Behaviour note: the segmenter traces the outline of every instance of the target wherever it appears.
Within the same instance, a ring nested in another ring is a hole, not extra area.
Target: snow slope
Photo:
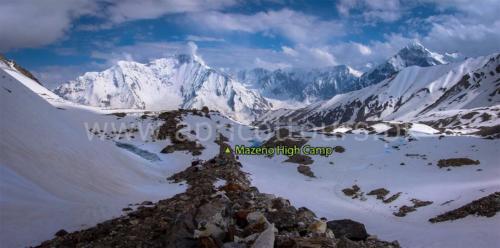
[[[52,106],[36,93],[51,94],[34,81],[5,64],[0,62],[0,112],[1,116],[0,137],[0,242],[3,247],[18,247],[32,245],[52,237],[58,229],[77,230],[121,214],[121,209],[131,203],[164,198],[185,190],[184,186],[168,183],[165,179],[166,175],[164,171],[149,165],[147,161],[141,160],[124,152],[112,144],[96,140],[89,141],[85,128],[83,124],[103,117],[92,112],[81,110],[59,109]]]
[[[267,122],[293,125],[310,124],[317,126],[348,122],[353,122],[375,120],[393,120],[410,122],[416,117],[442,111],[491,107],[500,104],[500,93],[498,83],[500,76],[500,55],[494,53],[493,55],[471,59],[455,63],[425,67],[412,66],[404,69],[396,75],[377,84],[359,90],[336,96],[327,101],[318,102],[301,109],[291,111],[269,112],[259,118],[259,123]],[[493,116],[494,120],[498,118],[497,114]]]
[[[498,247],[500,243],[497,231],[500,227],[500,218],[498,214],[491,218],[471,216],[454,221],[431,224],[428,219],[461,206],[481,197],[500,190],[500,167],[498,163],[498,155],[500,151],[500,140],[490,140],[469,136],[447,136],[440,138],[435,129],[422,124],[415,124],[410,130],[411,140],[401,137],[393,138],[360,133],[346,134],[339,138],[335,136],[327,136],[314,132],[303,132],[302,136],[311,137],[307,144],[315,146],[343,146],[346,150],[342,153],[334,153],[331,157],[312,156],[313,162],[311,168],[317,178],[307,177],[297,172],[297,164],[284,162],[287,158],[283,156],[268,157],[253,155],[239,155],[239,159],[243,165],[243,170],[249,173],[253,183],[261,192],[270,193],[290,199],[295,207],[304,206],[312,210],[320,217],[326,217],[330,220],[348,218],[364,223],[369,233],[386,240],[398,240],[403,247]],[[184,119],[188,130],[202,123],[215,128],[229,139],[230,145],[254,145],[266,140],[272,136],[273,132],[255,129],[232,122],[221,116],[212,114],[211,119],[194,116]],[[439,159],[465,157],[480,161],[480,165],[458,167],[447,170],[436,165]],[[420,208],[404,217],[397,217],[392,214],[404,205],[410,205],[413,198],[434,202],[430,205]],[[388,189],[392,194],[403,192],[397,200],[387,204],[365,193],[380,187]],[[355,184],[359,185],[367,200],[353,199],[342,194],[342,189],[350,187]],[[202,143],[208,147],[214,145],[213,139],[216,133]],[[388,128],[381,124],[375,124],[376,128],[381,131]]]
[[[195,108],[200,109],[204,106],[217,110],[230,117],[246,123],[250,122],[263,111],[271,108],[271,104],[256,92],[247,89],[237,81],[226,75],[205,65],[201,59],[195,56],[185,55],[178,55],[152,61],[146,64],[129,61],[120,61],[114,66],[102,72],[88,72],[74,80],[66,83],[56,89],[55,93],[70,101],[86,105],[115,109],[120,108],[131,108],[149,110],[171,110],[181,108],[188,109]]]

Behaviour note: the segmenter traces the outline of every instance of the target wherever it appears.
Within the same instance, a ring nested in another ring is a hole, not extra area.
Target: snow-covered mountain
[[[280,101],[309,103],[328,99],[337,94],[343,93],[354,90],[353,87],[361,73],[345,65],[316,69],[298,69],[294,68],[280,69],[274,71],[270,71],[262,68],[240,71],[237,75],[238,80],[244,83],[248,87],[258,91],[267,98]]]
[[[120,61],[114,66],[101,72],[89,72],[58,87],[54,92],[67,100],[86,105],[109,108],[130,108],[152,110],[169,110],[182,108],[186,109],[195,108],[200,109],[204,106],[219,111],[228,116],[243,122],[248,122],[253,120],[255,116],[271,108],[271,104],[259,94],[246,88],[241,84],[227,75],[209,67],[197,56],[185,55],[178,55],[152,61],[146,64],[129,61]]]
[[[369,71],[363,74],[355,86],[358,89],[378,83],[394,75],[403,69],[410,66],[416,66],[425,67],[443,64],[447,64],[451,57],[447,55],[443,55],[430,51],[417,41],[415,41],[400,50],[394,55],[385,61]]]
[[[321,132],[305,132],[293,134],[312,147],[337,147],[344,148],[333,156],[310,155],[309,174],[301,172],[302,165],[286,156],[239,156],[237,165],[259,192],[267,192],[264,199],[261,194],[247,194],[248,183],[231,169],[226,171],[228,159],[218,157],[220,137],[228,137],[226,144],[233,148],[237,145],[255,146],[255,142],[266,142],[276,134],[234,122],[223,115],[212,112],[207,116],[187,111],[176,111],[162,114],[143,111],[109,114],[98,108],[81,106],[64,101],[10,65],[0,63],[0,108],[2,115],[0,147],[0,242],[3,247],[21,247],[37,245],[57,233],[56,241],[86,246],[109,242],[120,245],[160,242],[164,245],[166,239],[197,241],[193,236],[198,230],[197,220],[206,220],[217,232],[232,225],[219,225],[220,221],[220,212],[233,211],[239,202],[248,202],[250,209],[278,227],[276,237],[297,237],[302,241],[312,238],[316,245],[321,234],[299,235],[298,211],[309,220],[313,211],[328,220],[353,219],[364,224],[371,234],[386,240],[397,240],[404,247],[496,247],[499,241],[497,231],[500,218],[494,204],[498,197],[485,203],[480,199],[500,191],[500,170],[498,165],[499,139],[485,139],[472,136],[454,136],[422,124],[415,124],[408,130],[410,137],[384,138],[374,133],[368,138],[354,130],[337,139]],[[457,116],[463,125],[476,124],[490,118],[490,123],[498,125],[499,65],[499,54],[458,63],[426,67],[411,67],[404,69],[394,77],[362,90],[335,96],[340,101],[346,94],[366,105],[364,114],[377,110],[378,102],[366,99],[375,94],[379,101],[394,104],[391,98],[402,97],[398,110],[392,105],[381,112],[381,116],[404,116],[412,108],[423,121],[436,120],[437,115]],[[169,116],[177,120],[174,129],[204,147],[201,154],[196,156],[181,149],[170,153],[162,153],[166,146],[172,146],[172,140],[163,140],[147,131],[127,131],[133,128],[167,126],[161,116]],[[465,159],[479,161],[472,165],[441,168],[440,161]],[[206,179],[195,187],[190,179],[177,184],[165,179],[175,175]],[[444,214],[467,218],[430,224],[430,219]],[[378,132],[390,129],[387,124],[377,123],[370,126]],[[489,215],[476,216],[476,208],[482,206]],[[229,185],[241,185],[236,193],[227,192]],[[329,107],[340,102],[328,101],[315,106]],[[94,123],[92,132],[86,129],[84,123]],[[151,161],[145,154],[157,156],[158,160]],[[357,188],[353,197],[345,190]],[[438,104],[425,111],[429,102]],[[164,233],[162,240],[151,234]],[[190,202],[204,202],[193,208]],[[412,209],[404,215],[396,215],[406,209]],[[78,233],[61,234],[62,229]],[[123,125],[127,132],[114,129]],[[381,197],[373,191],[386,191]],[[203,161],[194,167],[192,161]],[[199,192],[207,200],[200,201]],[[253,240],[240,234],[243,240]],[[205,128],[196,129],[201,122]],[[365,242],[374,242],[373,236]],[[47,247],[55,243],[42,243]]]
[[[377,84],[369,86],[360,90],[338,95],[327,101],[319,102],[297,110],[288,110],[272,111],[261,117],[258,123],[269,122],[273,123],[299,125],[304,124],[311,124],[315,126],[372,120],[387,120],[410,121],[417,117],[422,118],[433,113],[452,110],[462,110],[500,105],[500,54],[493,55],[466,60],[461,62],[425,67],[411,66],[404,69],[395,75]],[[489,117],[495,119],[499,116],[495,114]]]
[[[245,83],[248,87],[259,91],[262,95],[271,100],[278,100],[289,104],[281,105],[284,108],[310,104],[323,100],[327,100],[336,95],[353,91],[375,84],[395,75],[396,73],[409,66],[417,66],[424,67],[445,64],[454,59],[451,55],[442,55],[429,50],[419,43],[415,41],[404,47],[391,57],[384,61],[374,68],[367,72],[363,73],[357,71],[346,65],[342,65],[317,69],[302,69],[290,68],[271,71],[262,68],[240,71],[237,75],[238,80]]]

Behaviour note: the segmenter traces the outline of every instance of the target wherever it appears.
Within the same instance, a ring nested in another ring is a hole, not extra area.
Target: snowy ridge
[[[217,110],[228,116],[240,121],[248,123],[263,111],[271,108],[271,104],[257,93],[249,90],[230,77],[205,65],[203,61],[195,56],[185,55],[179,55],[171,57],[155,60],[145,64],[129,61],[120,61],[114,66],[102,72],[92,72],[86,73],[75,80],[65,83],[56,89],[55,93],[68,100],[86,105],[108,108],[131,108],[151,110],[170,110],[182,108],[189,109],[194,107],[200,109],[204,106]]]
[[[426,67],[411,66],[402,70],[396,75],[377,84],[349,93],[335,96],[331,100],[316,103],[301,109],[266,113],[261,117],[257,123],[269,122],[273,123],[299,125],[304,124],[311,124],[317,126],[359,121],[380,120],[412,121],[415,117],[426,114],[449,110],[468,109],[494,106],[500,104],[500,97],[498,83],[500,76],[500,55],[499,54],[471,59],[462,62]]]
[[[60,229],[75,230],[82,228],[82,225],[91,225],[120,214],[122,208],[131,202],[164,198],[180,192],[185,189],[175,184],[168,184],[160,171],[150,166],[145,166],[145,162],[125,156],[111,143],[106,143],[95,139],[90,142],[83,123],[99,120],[102,116],[79,110],[65,110],[54,107],[38,94],[44,93],[50,96],[50,92],[31,79],[3,64],[0,69],[0,103],[2,115],[0,147],[0,191],[1,198],[0,211],[1,227],[0,240],[3,247],[22,247],[34,245],[50,237]]]

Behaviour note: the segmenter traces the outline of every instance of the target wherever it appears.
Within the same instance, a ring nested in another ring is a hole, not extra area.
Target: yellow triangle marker
[[[225,152],[226,154],[230,154],[231,152],[230,148],[228,147],[226,147]]]

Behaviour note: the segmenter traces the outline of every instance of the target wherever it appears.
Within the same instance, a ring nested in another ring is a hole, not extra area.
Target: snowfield
[[[0,218],[1,222],[0,242],[3,247],[19,247],[38,244],[42,241],[52,237],[60,229],[72,231],[87,227],[121,214],[121,209],[132,203],[163,199],[185,190],[185,186],[168,183],[165,177],[176,171],[175,168],[169,169],[169,173],[146,161],[117,148],[114,144],[97,140],[89,141],[83,123],[110,117],[78,109],[58,109],[51,105],[26,86],[31,86],[36,89],[39,84],[3,65],[0,71],[0,95],[2,120],[0,128]],[[10,74],[16,75],[15,79]]]
[[[331,157],[313,156],[314,163],[310,166],[317,178],[309,178],[297,172],[297,164],[282,162],[288,158],[281,156],[270,158],[262,156],[240,155],[239,159],[243,165],[243,170],[249,173],[253,184],[262,192],[270,193],[290,199],[293,205],[306,207],[314,211],[319,217],[331,219],[351,219],[364,223],[369,232],[385,240],[398,240],[403,247],[497,247],[500,243],[497,230],[500,230],[500,215],[491,218],[471,216],[456,221],[431,224],[428,219],[457,208],[479,198],[500,190],[500,139],[491,140],[468,136],[447,136],[440,138],[435,129],[422,124],[417,124],[411,128],[410,135],[417,140],[409,141],[401,137],[378,139],[384,136],[361,134],[346,134],[341,138],[329,137],[306,131],[302,135],[312,137],[307,144],[314,146],[342,146],[347,150],[343,153],[334,153]],[[268,137],[262,132],[236,125],[220,117],[216,118],[212,117],[212,121],[219,121],[220,128],[230,123],[233,131],[221,130],[233,146],[243,144],[249,146],[253,144],[251,137]],[[436,166],[439,159],[465,157],[480,161],[480,165],[456,167],[449,170]],[[413,198],[434,202],[430,205],[420,208],[404,217],[397,217],[393,215],[401,205],[410,205]],[[387,204],[365,193],[378,188],[387,188],[392,194],[403,192],[397,200]],[[355,184],[359,185],[367,200],[353,199],[342,194],[342,189],[350,187]],[[191,119],[187,126],[203,121]],[[238,138],[237,132],[242,133],[243,139]],[[210,141],[203,144],[210,145]],[[383,130],[380,124],[376,124]]]
[[[60,229],[71,231],[82,229],[123,214],[121,210],[131,204],[168,198],[185,190],[185,185],[168,182],[167,177],[188,167],[196,159],[208,160],[220,152],[214,138],[220,133],[227,137],[232,146],[261,144],[275,133],[238,123],[217,112],[210,112],[210,118],[184,112],[181,123],[187,125],[180,131],[186,136],[201,143],[205,148],[198,157],[183,151],[164,154],[160,152],[172,142],[168,140],[156,140],[153,131],[164,122],[156,118],[158,113],[139,110],[104,110],[67,102],[5,64],[0,63],[0,95],[2,120],[0,128],[0,241],[3,248],[35,245],[51,237]],[[500,139],[487,139],[470,135],[449,135],[422,123],[412,125],[409,131],[410,137],[386,137],[344,127],[333,129],[339,136],[312,131],[304,131],[300,134],[308,139],[307,144],[314,146],[342,146],[346,151],[329,157],[311,156],[314,162],[309,166],[316,177],[308,177],[296,171],[298,164],[284,162],[287,158],[283,156],[268,157],[245,155],[238,156],[244,171],[249,173],[253,184],[261,191],[290,199],[296,207],[304,206],[314,211],[318,216],[331,220],[348,218],[364,223],[369,233],[385,240],[398,240],[403,247],[500,247],[500,214],[490,218],[475,216],[469,216],[463,219],[432,224],[428,219],[457,208],[474,200],[500,190]],[[443,168],[437,166],[439,160],[462,157],[480,161],[479,165]],[[411,198],[433,202],[429,205],[421,207],[403,217],[393,215],[402,205],[411,205]],[[391,195],[402,192],[397,199],[387,204],[366,193],[378,188],[386,188]],[[345,195],[342,190],[357,184],[364,196],[354,199]],[[122,140],[112,127],[141,128],[138,132],[128,130]],[[379,122],[371,126],[377,132],[388,131],[390,124]],[[500,125],[499,118],[493,118],[487,121],[488,126]],[[410,72],[424,69],[410,68]],[[152,129],[142,133],[144,127]]]

